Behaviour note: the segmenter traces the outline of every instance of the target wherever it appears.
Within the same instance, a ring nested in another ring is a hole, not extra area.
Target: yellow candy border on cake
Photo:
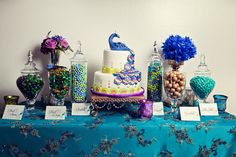
[[[119,68],[115,68],[107,67],[104,66],[102,69],[103,74],[104,73],[108,73],[113,74],[120,72],[120,69]]]
[[[93,89],[96,93],[97,92],[107,94],[130,94],[137,93],[141,91],[141,87],[137,87],[121,88],[119,89],[115,88],[107,88],[96,86],[94,86]]]

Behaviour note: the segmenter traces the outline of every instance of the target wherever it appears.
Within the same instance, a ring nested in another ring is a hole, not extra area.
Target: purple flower
[[[68,42],[63,38],[64,39],[60,40],[60,44],[62,48],[63,49],[67,49],[69,46]]]
[[[57,42],[54,40],[50,38],[46,38],[48,39],[44,39],[41,45],[41,49],[40,49],[42,53],[47,54],[54,52],[55,49],[57,45]]]
[[[49,32],[46,39],[45,38],[41,44],[41,46],[40,51],[45,54],[54,53],[55,53],[55,50],[67,51],[65,50],[70,49],[72,51],[70,48],[68,43],[65,38],[61,37],[63,36],[56,35],[52,37],[49,37],[50,32]]]
[[[51,49],[55,49],[57,44],[58,43],[54,40],[50,38],[46,39],[44,43],[44,47]]]

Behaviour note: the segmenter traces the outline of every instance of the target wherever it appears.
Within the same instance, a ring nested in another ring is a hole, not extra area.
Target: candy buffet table
[[[44,120],[44,115],[43,111],[37,110],[31,113],[26,113],[22,121],[0,120],[0,156],[3,157],[7,156],[18,157],[42,156],[79,157],[97,157],[101,156],[116,157],[149,157],[194,156],[208,157],[208,156],[231,157],[236,157],[236,117],[227,113],[223,113],[218,117],[202,117],[200,122],[184,122],[174,119],[170,116],[154,117],[150,120],[143,120],[133,119],[127,114],[123,113],[121,114],[113,112],[100,112],[97,117],[85,116],[71,116],[68,109],[68,115],[66,120],[60,121]]]

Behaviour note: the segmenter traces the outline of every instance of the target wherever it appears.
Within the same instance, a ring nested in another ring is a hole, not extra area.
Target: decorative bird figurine
[[[119,42],[113,42],[113,38],[118,37],[116,38],[120,38],[120,36],[116,33],[114,33],[110,35],[109,39],[108,39],[111,50],[126,51],[124,50],[129,51],[131,50],[123,43]]]

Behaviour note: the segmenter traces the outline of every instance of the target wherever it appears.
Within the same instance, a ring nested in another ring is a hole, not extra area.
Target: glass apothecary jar
[[[200,57],[200,62],[197,69],[194,73],[194,77],[190,80],[190,85],[193,91],[198,98],[200,103],[201,102],[207,103],[207,98],[210,93],[211,93],[215,86],[215,82],[213,78],[211,76],[211,72],[208,68],[207,64],[205,62],[205,55],[203,52]]]
[[[35,105],[36,99],[42,88],[44,84],[42,77],[39,75],[40,71],[36,68],[36,64],[33,61],[33,56],[31,51],[29,51],[28,56],[28,60],[23,70],[21,70],[21,76],[19,77],[18,78],[16,82],[18,88],[21,92],[25,98],[28,106],[27,105],[29,111],[35,108]]]
[[[160,51],[158,51],[157,44],[155,40],[154,45],[154,52],[153,52],[151,57],[148,61],[148,66],[147,91],[147,99],[151,100],[155,102],[159,102],[162,101],[162,92],[163,84],[162,86],[163,68],[162,59]]]
[[[71,101],[74,102],[78,103],[82,102],[86,102],[87,94],[87,66],[88,62],[84,54],[81,50],[81,42],[79,42],[79,47],[72,59],[70,60],[71,62]]]
[[[50,68],[48,68],[49,74],[49,79],[50,97],[50,104],[52,105],[59,106],[63,106],[65,101],[65,96],[68,94],[70,86],[70,74],[69,69],[63,66],[53,66]]]

